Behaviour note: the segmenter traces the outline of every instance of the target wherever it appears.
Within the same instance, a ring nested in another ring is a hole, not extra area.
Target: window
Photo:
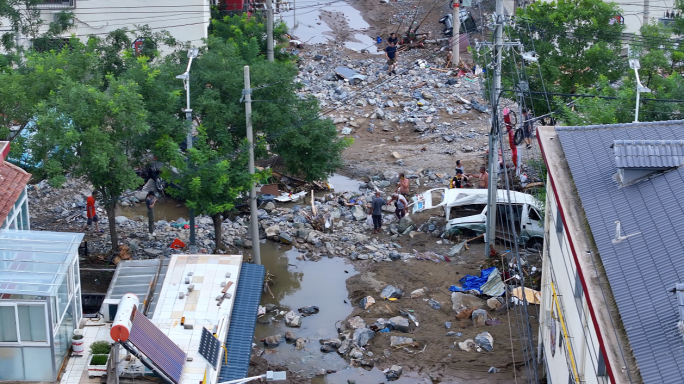
[[[579,273],[575,273],[575,281],[574,294],[575,298],[580,299],[582,298],[583,292],[582,284],[579,275]]]
[[[15,313],[15,309],[14,304],[10,306],[0,306],[0,342],[17,342],[18,340],[16,317]]]
[[[601,349],[599,349],[598,359],[597,376],[600,377],[607,377],[607,370],[603,355],[603,353]]]
[[[560,209],[557,205],[556,210],[555,220],[556,228],[556,232],[558,233],[562,233],[563,231],[563,224],[562,219],[560,213]]]
[[[13,304],[0,306],[0,342],[48,342],[48,335],[46,327],[46,307],[42,304]]]
[[[45,305],[17,305],[20,331],[21,341],[46,342],[48,341],[46,327]]]
[[[541,216],[536,209],[532,208],[530,208],[528,214],[529,219],[535,221],[542,221]]]

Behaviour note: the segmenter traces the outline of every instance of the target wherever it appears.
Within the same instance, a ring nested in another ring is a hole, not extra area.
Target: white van
[[[413,199],[413,213],[433,208],[444,207],[447,224],[446,228],[447,234],[465,233],[476,236],[485,233],[485,222],[487,211],[488,192],[486,189],[436,188],[417,195]],[[531,195],[515,191],[497,190],[497,205],[496,236],[506,241],[512,240],[511,217],[517,236],[517,242],[525,247],[542,249],[544,235],[543,220],[541,204]]]

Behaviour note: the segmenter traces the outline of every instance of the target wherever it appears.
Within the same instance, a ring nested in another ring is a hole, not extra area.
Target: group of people
[[[450,184],[450,188],[459,188],[472,187],[471,181],[473,177],[479,179],[479,188],[484,189],[488,188],[489,174],[485,166],[480,166],[480,173],[476,176],[471,173],[465,173],[464,166],[461,164],[461,160],[457,160],[455,170],[455,176],[451,179]]]
[[[406,215],[409,205],[408,199],[410,191],[410,182],[404,173],[400,173],[397,188],[394,193],[393,193],[389,202],[382,198],[380,190],[375,192],[375,196],[367,207],[368,208],[368,212],[372,217],[373,226],[374,228],[372,233],[376,234],[380,232],[382,225],[382,207],[388,205],[394,204],[396,217],[400,220]]]

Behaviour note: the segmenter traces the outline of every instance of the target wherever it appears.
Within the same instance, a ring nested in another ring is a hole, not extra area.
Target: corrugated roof
[[[610,147],[616,140],[645,140],[649,141],[684,140],[684,121],[658,122],[578,127],[557,127],[557,131],[596,245],[642,378],[646,384],[684,383],[684,342],[677,329],[678,316],[676,295],[669,292],[684,277],[684,262],[682,258],[684,243],[684,168],[679,168],[636,184],[620,187],[615,179],[616,155]],[[623,235],[639,233],[616,244],[612,244],[617,220],[621,222]]]
[[[684,140],[614,140],[613,144],[616,166],[619,168],[664,168],[677,167],[684,163]]]
[[[230,323],[225,345],[227,349],[227,365],[223,358],[218,381],[223,382],[247,377],[254,333],[263,286],[265,269],[262,265],[243,263],[241,268],[235,296],[235,300],[231,315]]]
[[[29,180],[31,175],[19,167],[5,161],[6,162],[0,162],[0,226],[3,223],[9,214],[12,207],[20,197]]]

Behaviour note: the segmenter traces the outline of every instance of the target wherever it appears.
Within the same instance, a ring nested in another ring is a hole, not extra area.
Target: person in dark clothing
[[[395,72],[398,50],[397,46],[395,42],[390,42],[389,46],[385,48],[386,55],[388,68],[388,75],[395,74],[396,76],[396,70]]]
[[[398,44],[398,36],[397,38],[396,33],[390,33],[390,37],[387,40],[389,44],[394,43],[395,45]]]
[[[388,204],[384,199],[380,197],[381,193],[376,191],[375,197],[372,201],[370,207],[374,228],[373,233],[379,233],[382,223],[382,207]]]
[[[532,139],[531,141],[533,131],[532,122],[530,122],[531,116],[530,112],[526,108],[523,112],[523,135],[527,150],[528,149],[532,148]]]
[[[146,202],[148,219],[148,226],[149,232],[150,234],[154,234],[154,213],[153,208],[156,203],[156,197],[154,193],[155,192],[149,191],[146,198]]]

